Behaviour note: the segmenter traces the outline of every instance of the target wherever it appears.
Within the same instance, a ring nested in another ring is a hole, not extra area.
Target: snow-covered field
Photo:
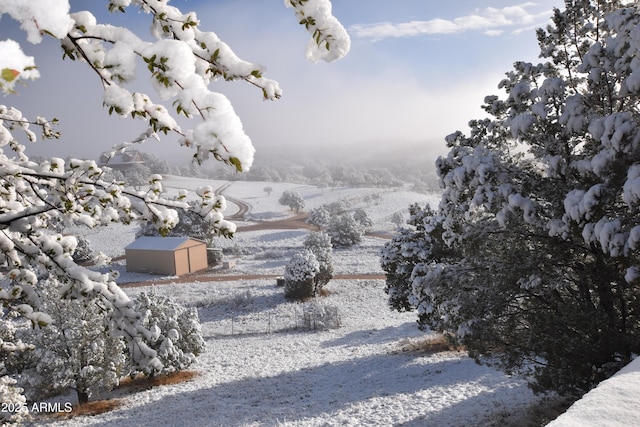
[[[150,291],[170,295],[185,305],[198,307],[207,349],[193,368],[200,374],[189,382],[157,387],[125,396],[122,407],[97,416],[83,416],[63,421],[38,418],[38,423],[69,426],[122,426],[161,425],[200,426],[486,426],[523,425],[527,410],[537,401],[521,378],[507,376],[493,369],[476,364],[463,353],[452,351],[434,353],[412,350],[434,337],[417,329],[415,313],[396,313],[387,307],[383,280],[359,279],[332,280],[327,287],[331,294],[318,300],[319,305],[337,309],[342,325],[339,329],[313,330],[305,327],[303,313],[310,304],[288,303],[273,278],[218,281],[202,279],[193,283],[182,283],[178,277],[170,284],[152,286],[160,277],[126,273],[123,263],[115,266],[122,271],[120,282],[147,280],[151,286],[126,288],[129,294]],[[286,184],[236,182],[227,190],[227,194],[251,204],[250,216],[263,219],[291,215],[277,200],[283,190],[294,188],[306,198],[308,208],[339,199],[347,199],[366,209],[379,231],[393,231],[389,218],[395,211],[404,210],[413,202],[437,203],[437,195],[422,195],[405,190],[355,189],[332,190]],[[307,230],[264,230],[237,234],[234,241],[224,243],[239,248],[224,259],[236,261],[235,269],[210,273],[217,275],[265,275],[282,274],[286,263],[295,250],[301,248]],[[386,240],[370,237],[361,246],[351,250],[334,251],[335,274],[382,274],[377,254]],[[123,248],[134,239],[135,230],[131,227],[115,227],[109,230],[82,231],[93,244],[112,256],[124,254]],[[188,187],[195,181],[173,179],[169,185]],[[270,197],[262,190],[268,184],[274,189]],[[224,182],[208,183],[215,189]],[[366,195],[379,194],[374,202]],[[230,204],[228,214],[236,209]]]

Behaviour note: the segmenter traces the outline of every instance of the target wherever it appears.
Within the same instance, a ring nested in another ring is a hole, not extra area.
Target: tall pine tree
[[[508,372],[518,371],[529,375],[534,391],[554,390],[563,394],[580,395],[613,373],[640,351],[640,134],[639,130],[640,60],[640,12],[632,2],[593,0],[567,0],[565,11],[555,10],[552,24],[537,33],[544,63],[536,64],[517,62],[499,85],[507,95],[486,97],[484,107],[490,118],[470,122],[470,135],[457,132],[447,138],[449,154],[436,163],[444,194],[437,213],[445,230],[440,234],[426,234],[451,250],[451,256],[443,259],[427,251],[413,269],[410,279],[413,305],[418,309],[420,323],[435,330],[452,332],[477,360],[496,365]]]

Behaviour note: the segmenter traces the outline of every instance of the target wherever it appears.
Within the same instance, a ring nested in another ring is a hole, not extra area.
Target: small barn
[[[207,260],[207,252],[205,242],[188,237],[166,237],[144,236],[133,242],[125,248],[126,262],[126,269],[130,272],[138,272],[167,275],[180,275],[206,269],[208,265]]]
[[[138,165],[143,165],[145,162],[142,153],[136,150],[124,150],[122,151],[102,153],[98,161],[98,166],[102,167],[109,166],[111,169],[123,171],[133,168]]]

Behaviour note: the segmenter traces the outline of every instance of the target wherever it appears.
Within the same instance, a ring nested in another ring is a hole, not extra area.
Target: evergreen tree
[[[299,212],[304,208],[305,202],[301,195],[298,192],[291,190],[284,191],[279,200],[280,204],[287,206],[292,210]]]
[[[198,211],[198,201],[189,201],[190,210],[178,210],[178,223],[168,232],[161,232],[152,222],[148,222],[141,224],[140,228],[136,233],[136,237],[145,236],[158,236],[163,235],[166,237],[190,237],[204,241],[209,248],[213,245],[213,241],[216,236],[216,232],[215,227],[202,216]]]
[[[314,279],[315,285],[314,294],[318,294],[323,287],[333,278],[333,270],[332,248],[331,240],[327,233],[323,231],[319,232],[314,232],[309,235],[304,242],[305,248],[312,252],[319,264],[319,270]]]
[[[332,244],[337,247],[350,247],[361,243],[365,233],[363,225],[354,218],[354,213],[349,211],[344,213],[332,216],[327,227],[327,232],[331,239]]]
[[[311,210],[307,219],[307,223],[318,226],[323,228],[328,226],[330,221],[331,215],[329,211],[325,205],[320,206]]]
[[[37,326],[22,331],[21,337],[24,342],[32,346],[33,350],[25,354],[27,367],[21,372],[24,388],[28,397],[34,401],[65,391],[70,388],[76,391],[79,403],[86,403],[94,394],[110,389],[118,384],[120,377],[124,375],[125,360],[124,341],[116,336],[110,325],[108,314],[98,299],[92,298],[69,300],[61,298],[61,285],[51,281],[46,287],[42,287],[40,296],[43,303],[42,307],[52,318],[51,324],[45,327]]]
[[[314,280],[320,269],[320,266],[314,254],[310,251],[306,249],[303,251],[295,253],[285,268],[284,275],[284,294],[285,298],[295,300],[303,300],[314,296]]]
[[[422,209],[417,203],[409,207],[409,218],[406,223],[411,227],[399,228],[390,241],[385,244],[381,252],[381,266],[386,276],[385,291],[389,296],[389,304],[392,308],[401,312],[414,310],[417,301],[413,295],[412,280],[412,275],[416,266],[422,263],[434,263],[443,261],[451,252],[443,243],[440,237],[443,231],[442,218],[436,216],[434,211],[428,205]]]
[[[151,171],[147,165],[141,164],[135,164],[122,171],[125,182],[136,190],[140,190],[142,186],[149,185],[149,179],[152,175]]]
[[[365,229],[372,227],[374,223],[373,222],[366,211],[362,208],[358,208],[354,210],[353,215],[355,220]]]
[[[634,3],[604,0],[566,0],[566,10],[555,10],[552,25],[537,33],[544,63],[536,64],[517,62],[499,85],[506,93],[505,97],[486,96],[484,108],[489,118],[471,121],[469,137],[458,131],[446,138],[450,153],[436,162],[444,193],[436,216],[442,217],[442,233],[427,231],[424,235],[452,251],[444,260],[428,250],[412,270],[410,301],[415,302],[421,324],[442,332],[452,332],[477,360],[494,364],[508,372],[518,371],[529,375],[535,391],[554,390],[564,394],[580,395],[613,373],[640,351],[640,183],[640,134],[638,104],[640,94],[639,39],[635,35],[640,24],[640,14]]]
[[[404,222],[404,218],[401,212],[394,212],[389,220],[399,228],[401,227]]]
[[[204,351],[205,345],[196,308],[185,308],[168,297],[150,293],[142,292],[136,298],[134,307],[142,316],[141,323],[152,332],[143,338],[147,346],[156,352],[156,356],[161,363],[156,366],[142,365],[137,361],[141,360],[138,355],[139,347],[135,345],[128,345],[128,364],[131,372],[142,372],[148,375],[179,371],[185,369],[196,362],[196,357]]]
[[[171,167],[167,161],[161,159],[156,155],[152,153],[145,153],[141,153],[141,155],[144,160],[144,164],[149,170],[151,174],[158,174],[165,175],[171,173]]]

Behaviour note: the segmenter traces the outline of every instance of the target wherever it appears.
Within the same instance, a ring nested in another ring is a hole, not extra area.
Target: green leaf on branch
[[[215,63],[219,55],[220,51],[219,47],[218,49],[216,49],[211,57],[210,62]]]
[[[7,68],[3,68],[1,72],[1,78],[6,81],[8,82],[12,82],[20,73],[20,72],[14,69]]]
[[[237,172],[243,172],[243,168],[241,162],[238,158],[234,157],[232,157],[227,161],[236,168]]]

